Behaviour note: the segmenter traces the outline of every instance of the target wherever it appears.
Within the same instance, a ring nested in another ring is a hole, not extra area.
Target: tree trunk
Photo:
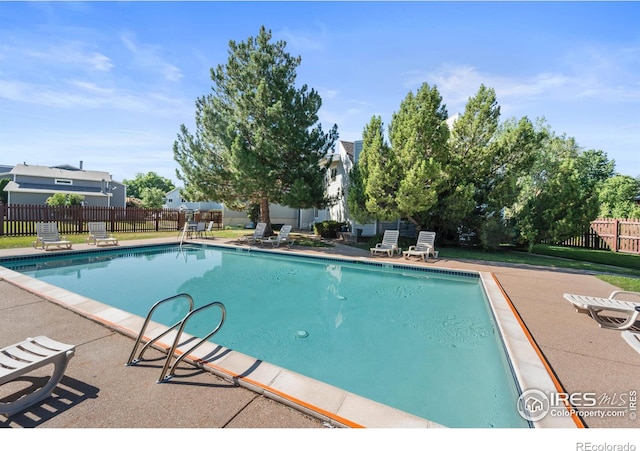
[[[266,226],[264,236],[269,236],[273,235],[273,231],[271,226],[269,206],[269,200],[265,197],[260,198],[260,214],[261,222],[265,222]]]
[[[420,222],[413,217],[412,216],[408,216],[407,219],[414,224],[415,228],[415,232],[416,238],[417,238],[421,230],[421,226]]]

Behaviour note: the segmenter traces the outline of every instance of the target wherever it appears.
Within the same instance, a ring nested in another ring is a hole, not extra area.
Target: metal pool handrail
[[[151,345],[177,327],[184,323],[184,319],[176,323],[164,332],[152,339],[144,345],[137,358],[135,357],[136,351],[141,342],[147,327],[154,312],[159,306],[167,302],[182,298],[186,298],[189,304],[189,312],[192,312],[194,308],[194,302],[192,297],[189,294],[181,293],[176,295],[166,298],[157,302],[152,306],[147,315],[144,323],[139,333],[129,358],[125,365],[129,366],[138,363],[142,358],[144,353]]]
[[[226,310],[223,304],[219,302],[212,302],[189,312],[181,322],[173,344],[169,352],[161,373],[158,383],[164,382],[174,376],[175,369],[182,360],[221,329],[226,317]],[[172,357],[174,354],[187,321],[196,314],[215,305],[221,309],[221,318],[217,326],[208,334],[188,350],[183,352],[175,361],[171,368],[169,375],[166,375],[169,368]]]
[[[129,358],[126,364],[128,366],[136,364],[143,359],[143,354],[151,345],[176,328],[178,329],[172,345],[167,355],[158,383],[163,382],[173,377],[177,365],[187,356],[221,329],[226,317],[226,309],[222,303],[218,302],[213,302],[198,308],[194,310],[194,303],[193,298],[188,294],[182,293],[157,302],[152,306],[139,333]],[[171,362],[187,322],[191,318],[196,314],[212,307],[219,307],[221,310],[221,319],[214,329],[197,343],[178,357],[172,366]],[[162,304],[182,298],[186,299],[189,304],[189,310],[185,317],[157,336],[146,343],[141,350],[139,355],[136,358],[136,352],[142,340],[145,331],[155,310]],[[168,376],[166,372],[172,367]]]

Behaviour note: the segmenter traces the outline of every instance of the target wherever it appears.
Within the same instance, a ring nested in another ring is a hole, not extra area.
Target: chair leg
[[[58,384],[64,374],[70,359],[74,354],[73,350],[59,355],[50,363],[54,363],[54,372],[46,384],[41,388],[23,397],[16,401],[9,403],[0,403],[0,414],[10,416],[32,406],[49,397],[54,389]]]
[[[635,311],[628,316],[625,320],[620,323],[613,322],[605,319],[598,314],[603,310],[598,309],[589,308],[589,314],[600,326],[604,328],[618,330],[622,330],[629,329],[635,323],[638,318],[638,315],[640,315],[640,311]]]

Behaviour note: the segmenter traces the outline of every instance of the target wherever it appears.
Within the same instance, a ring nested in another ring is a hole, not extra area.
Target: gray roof
[[[69,193],[93,196],[109,196],[112,194],[108,194],[101,191],[100,187],[87,187],[68,185],[36,184],[38,183],[17,183],[11,180],[6,186],[4,190],[8,192],[48,193]]]
[[[11,171],[11,174],[40,177],[61,178],[78,180],[97,181],[112,181],[112,177],[108,172],[100,171],[91,171],[83,170],[73,167],[67,165],[55,167],[19,164],[14,167]]]
[[[12,170],[14,166],[6,165],[0,165],[0,174],[8,173]]]
[[[351,161],[354,162],[354,142],[340,141],[348,156]]]

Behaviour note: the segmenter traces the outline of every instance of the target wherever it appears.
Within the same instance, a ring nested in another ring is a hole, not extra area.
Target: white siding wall
[[[298,211],[299,210],[284,206],[275,204],[270,204],[270,218],[272,224],[287,224],[297,229],[299,227],[298,222]],[[232,226],[232,227],[240,225],[246,226],[250,221],[245,211],[238,211],[230,210],[225,208],[223,212],[223,226]]]

